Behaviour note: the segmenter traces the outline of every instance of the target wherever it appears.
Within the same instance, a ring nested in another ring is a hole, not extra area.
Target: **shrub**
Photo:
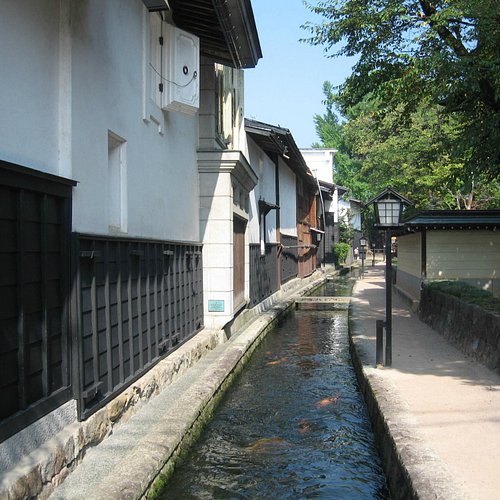
[[[335,257],[335,262],[337,265],[345,262],[346,259],[349,253],[350,245],[346,243],[345,243],[340,242],[333,246],[333,249]]]
[[[456,280],[456,281],[449,280],[451,281],[436,281],[428,283],[427,286],[430,290],[435,290],[457,297],[466,302],[475,304],[485,309],[498,313],[500,313],[500,299],[493,296],[490,292],[473,286],[465,282]]]

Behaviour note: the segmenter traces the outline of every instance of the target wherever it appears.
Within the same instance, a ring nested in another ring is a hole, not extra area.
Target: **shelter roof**
[[[418,231],[423,230],[446,229],[460,230],[483,229],[494,229],[500,226],[500,210],[429,210],[423,211],[404,221],[404,227],[410,230]]]

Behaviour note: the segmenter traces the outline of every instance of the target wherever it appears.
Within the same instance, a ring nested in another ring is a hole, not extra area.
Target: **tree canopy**
[[[337,95],[329,82],[325,82],[323,89],[325,96],[326,114],[314,116],[317,133],[321,142],[312,146],[336,148],[334,183],[348,187],[352,197],[364,200],[370,199],[389,185],[412,200],[416,209],[476,209],[498,207],[500,203],[500,188],[498,182],[490,182],[483,172],[472,175],[464,169],[464,158],[459,156],[451,157],[448,151],[450,142],[454,141],[461,129],[453,115],[442,115],[441,108],[426,100],[407,116],[403,125],[399,119],[403,104],[391,111],[386,110],[379,98],[370,93],[359,103],[347,109],[346,121],[341,124],[334,110]]]
[[[409,131],[417,126],[420,118],[422,133],[433,115],[433,127],[448,128],[445,139],[441,135],[437,140],[450,159],[449,165],[454,164],[474,176],[486,176],[490,179],[499,179],[500,172],[500,1],[495,0],[324,0],[307,6],[325,19],[321,24],[305,24],[311,34],[310,43],[323,46],[330,55],[359,56],[351,74],[335,95],[335,102],[344,116],[348,116],[358,106],[376,106],[373,111],[381,122],[381,130],[387,125]],[[432,110],[430,114],[426,114],[425,107]],[[361,115],[354,120],[361,120]]]

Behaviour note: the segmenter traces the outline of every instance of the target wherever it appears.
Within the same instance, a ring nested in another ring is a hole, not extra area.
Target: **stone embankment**
[[[500,315],[485,310],[479,306],[468,303],[454,296],[424,286],[422,291],[419,309],[419,318],[450,341],[465,354],[500,374]]]

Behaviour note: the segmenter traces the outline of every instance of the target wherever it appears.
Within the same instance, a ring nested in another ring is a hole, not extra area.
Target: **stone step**
[[[312,296],[308,297],[301,297],[296,299],[295,303],[297,309],[308,310],[344,310],[348,309],[351,297],[322,297],[324,296],[317,297]]]

